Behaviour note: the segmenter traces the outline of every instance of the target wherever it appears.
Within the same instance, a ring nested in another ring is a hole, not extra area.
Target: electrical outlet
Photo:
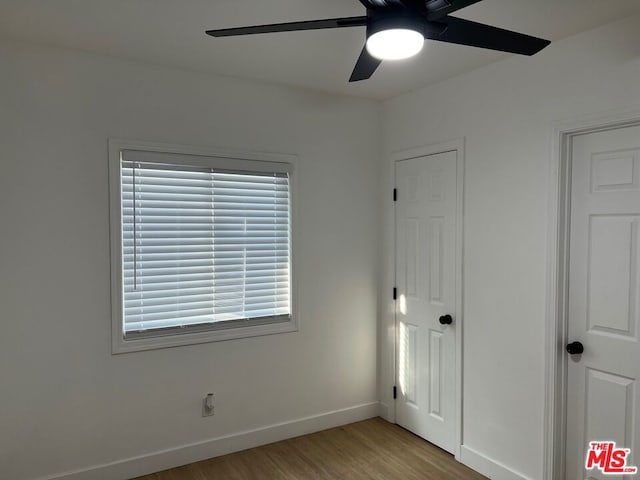
[[[208,393],[203,400],[202,405],[202,416],[204,417],[213,416],[214,414],[214,407],[215,409],[214,400],[214,394],[212,393]]]

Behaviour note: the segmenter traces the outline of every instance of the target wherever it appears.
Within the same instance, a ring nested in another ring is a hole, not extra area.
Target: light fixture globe
[[[412,57],[419,53],[422,49],[424,45],[424,29],[423,24],[414,18],[403,16],[385,16],[380,18],[372,18],[367,29],[367,40],[366,47],[369,54],[374,57],[381,60],[400,60]]]
[[[424,38],[421,33],[410,29],[388,29],[375,33],[367,39],[367,50],[372,56],[381,60],[400,60],[412,57],[419,53],[422,49],[424,44]]]

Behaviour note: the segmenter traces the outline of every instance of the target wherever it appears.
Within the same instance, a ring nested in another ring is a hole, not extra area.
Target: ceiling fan
[[[449,14],[483,0],[358,0],[366,9],[366,16],[326,19],[234,28],[229,28],[205,31],[209,35],[216,37],[225,37],[291,31],[313,30],[365,26],[367,40],[354,69],[349,81],[354,82],[370,78],[383,60],[397,60],[411,57],[422,50],[425,39],[433,40],[525,55],[534,55],[550,44],[550,41],[511,31],[451,16]]]

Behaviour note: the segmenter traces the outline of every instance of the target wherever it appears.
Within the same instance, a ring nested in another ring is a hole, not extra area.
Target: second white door
[[[568,357],[567,430],[567,480],[602,479],[608,476],[600,470],[585,471],[585,459],[590,442],[615,441],[618,447],[631,449],[627,465],[638,466],[640,443],[640,393],[637,388],[640,377],[640,127],[636,126],[576,136],[571,144],[572,160],[569,303],[569,351],[577,353]],[[630,475],[616,478],[638,478]]]
[[[456,264],[457,152],[454,151],[396,162],[397,199],[396,204],[396,272],[397,378],[396,420],[398,424],[450,452],[455,448],[456,371],[455,367],[456,355]]]

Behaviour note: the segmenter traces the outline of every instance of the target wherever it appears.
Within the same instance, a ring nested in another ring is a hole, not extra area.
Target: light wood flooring
[[[219,457],[138,478],[138,480],[240,480],[267,479],[300,480],[359,480],[363,479],[392,480],[487,480],[483,476],[456,462],[452,456],[409,432],[380,418],[376,418]]]

